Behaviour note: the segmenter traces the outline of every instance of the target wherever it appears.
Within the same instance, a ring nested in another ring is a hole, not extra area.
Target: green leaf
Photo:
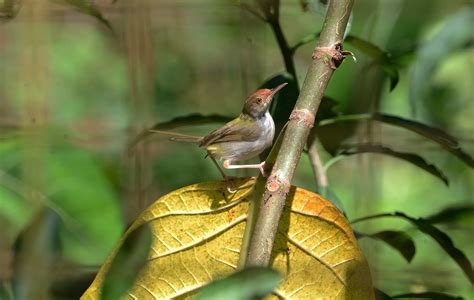
[[[461,219],[468,219],[472,220],[474,216],[474,205],[467,204],[460,206],[453,206],[445,208],[439,212],[430,216],[426,218],[426,221],[432,224],[446,223],[453,222],[457,221]]]
[[[394,150],[390,148],[383,145],[377,144],[357,144],[359,145],[343,146],[348,148],[341,149],[337,154],[346,156],[351,155],[367,153],[374,153],[387,155],[401,159],[406,161],[418,167],[435,176],[441,180],[447,185],[449,185],[448,179],[443,172],[438,169],[435,165],[427,163],[421,156],[412,153],[400,152]]]
[[[472,168],[474,168],[474,158],[462,150],[455,138],[438,128],[427,125],[414,120],[410,120],[396,116],[386,114],[377,113],[373,114],[368,114],[348,115],[340,116],[335,118],[322,120],[319,124],[316,133],[322,130],[330,132],[335,128],[340,128],[341,124],[345,122],[375,121],[406,129],[410,131],[414,132],[435,142],[442,146],[446,150],[460,159],[465,163]],[[329,150],[334,150],[335,145],[330,145],[333,147]],[[327,126],[331,128],[322,129]]]
[[[390,61],[390,54],[377,46],[367,41],[352,35],[348,35],[345,41],[349,43],[354,47],[358,49],[378,63],[381,64],[385,63]]]
[[[418,299],[422,298],[440,300],[461,300],[464,298],[437,292],[422,292],[420,293],[411,293],[401,294],[394,296],[391,297],[394,299],[404,298],[413,299]]]
[[[34,298],[41,298],[48,299],[51,282],[50,277],[52,273],[53,267],[58,258],[59,254],[58,232],[60,221],[59,216],[49,208],[45,207],[39,211],[17,239],[16,244],[14,266],[13,265],[12,286],[14,295],[14,299],[22,300],[26,300]]]
[[[434,127],[415,121],[406,119],[399,117],[383,114],[374,114],[373,117],[374,120],[399,127],[401,127],[414,132],[427,138],[441,145],[443,148],[459,158],[472,168],[474,168],[474,159],[460,148],[459,144],[454,137],[453,137],[439,128]]]
[[[1,282],[0,283],[0,299],[7,300],[14,300],[13,290],[12,289],[10,281],[4,280]]]
[[[95,18],[113,32],[113,29],[109,21],[104,17],[100,11],[92,1],[80,0],[62,0],[65,2],[76,8],[78,11],[84,14],[91,16]]]
[[[371,58],[372,58],[377,65],[380,65],[385,74],[389,77],[390,81],[390,91],[395,88],[399,80],[399,74],[398,67],[392,59],[390,53],[367,41],[351,35],[346,37],[345,41],[349,43],[354,47],[358,49]]]
[[[13,137],[8,137],[4,140],[0,140],[0,157],[3,159],[0,159],[0,169],[5,171],[15,167],[21,162],[22,154],[21,149],[22,151],[22,144],[20,139]]]
[[[121,299],[133,285],[137,276],[147,261],[147,257],[152,241],[152,233],[148,224],[144,224],[132,232],[128,235],[111,264],[104,281],[101,292],[101,299],[108,300]]]
[[[386,230],[371,234],[358,233],[359,238],[365,237],[370,238],[375,240],[379,240],[384,242],[399,252],[407,261],[407,262],[411,262],[415,254],[416,250],[415,244],[413,240],[407,233],[399,231]]]
[[[393,298],[389,296],[389,295],[382,291],[376,288],[374,288],[374,291],[376,300],[390,300]]]
[[[197,300],[223,299],[234,300],[249,300],[264,296],[272,292],[278,284],[282,278],[278,272],[270,268],[256,267],[251,267],[240,271],[220,280],[215,281],[204,287],[201,290],[196,297]]]
[[[413,67],[413,71],[411,76],[409,92],[409,97],[412,108],[415,112],[415,107],[416,103],[425,98],[428,94],[430,79],[438,65],[457,50],[463,49],[468,42],[472,40],[472,17],[474,13],[474,6],[466,6],[452,15],[444,24],[437,34],[436,34],[429,40],[422,43],[417,53],[417,59]]]
[[[397,85],[399,81],[399,73],[398,68],[393,65],[387,64],[381,66],[385,74],[389,77],[390,83],[390,91],[392,91]]]
[[[420,218],[414,218],[407,215],[401,212],[395,212],[393,213],[385,213],[374,215],[364,217],[356,219],[351,222],[352,224],[373,219],[385,217],[393,217],[402,218],[408,221],[413,224],[416,228],[425,234],[433,238],[446,253],[452,258],[465,274],[471,283],[474,283],[474,272],[471,263],[465,254],[461,250],[456,247],[450,237],[445,233],[433,225],[429,223],[426,219]]]
[[[3,234],[2,237],[5,243],[8,244],[12,243],[16,237],[29,222],[38,208],[30,206],[18,193],[7,187],[4,181],[4,176],[8,176],[8,174],[2,174],[0,169],[0,223],[4,225],[2,229]]]
[[[101,169],[93,155],[87,152],[66,146],[56,148],[47,158],[47,168],[44,172],[47,184],[44,188],[45,195],[67,218],[63,220],[64,225],[60,229],[60,238],[65,257],[71,260],[85,264],[96,264],[102,262],[122,233],[123,227],[119,206],[119,198],[106,176],[105,171]]]
[[[336,117],[338,114],[335,108],[339,103],[338,101],[332,98],[324,96],[321,101],[317,114],[315,118],[315,122],[316,124],[325,119]]]

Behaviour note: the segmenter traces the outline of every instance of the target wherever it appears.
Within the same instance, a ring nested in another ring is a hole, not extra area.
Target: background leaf
[[[376,113],[374,114],[345,115],[330,119],[322,120],[319,124],[316,133],[319,135],[325,135],[332,131],[333,135],[343,137],[347,136],[348,130],[342,123],[349,122],[375,121],[403,128],[416,133],[429,139],[439,144],[445,149],[460,159],[465,163],[472,168],[474,168],[474,159],[467,153],[462,150],[455,138],[438,128],[427,125],[417,121],[411,120],[396,116],[386,114]],[[342,139],[343,138],[332,138],[329,137],[322,139],[323,145],[330,153],[334,153],[340,144]],[[341,131],[338,134],[337,130]],[[331,127],[326,129],[327,126]]]
[[[374,289],[375,295],[376,300],[390,300],[393,298],[389,296],[389,295],[382,291],[376,288]]]
[[[446,223],[459,221],[461,219],[465,219],[469,218],[471,221],[474,216],[474,206],[469,204],[465,205],[448,207],[435,214],[432,215],[426,218],[426,221],[432,224]]]
[[[118,206],[116,205],[117,197],[105,173],[97,164],[94,157],[87,152],[65,146],[58,149],[48,157],[47,181],[52,183],[45,187],[47,196],[66,216],[60,229],[60,237],[65,257],[71,260],[87,264],[96,264],[101,262],[106,256],[123,231],[123,226]]]
[[[281,279],[281,275],[273,269],[260,267],[251,267],[239,271],[230,275],[230,276],[215,281],[203,287],[196,296],[196,300],[216,299],[243,300],[249,300],[262,297],[272,292],[278,284]]]
[[[447,185],[449,184],[448,178],[435,165],[427,163],[421,156],[411,153],[399,152],[385,146],[377,144],[358,144],[360,145],[347,146],[347,148],[339,151],[337,155],[351,155],[367,153],[375,153],[387,155],[401,159],[406,161],[418,167],[435,176],[440,179]]]
[[[413,224],[416,228],[425,234],[433,238],[441,247],[456,263],[461,269],[467,277],[471,283],[474,283],[474,271],[471,263],[465,254],[461,250],[456,247],[450,237],[445,233],[430,223],[426,220],[422,218],[414,218],[407,215],[401,212],[395,212],[393,213],[389,213],[374,215],[356,219],[351,222],[353,224],[359,222],[377,218],[388,217],[395,217],[402,218],[408,221]]]
[[[44,299],[50,299],[50,294],[51,278],[54,268],[54,264],[58,258],[59,250],[58,236],[59,218],[55,212],[48,208],[41,208],[32,221],[19,237],[16,243],[16,251],[14,261],[14,276],[12,282],[12,286],[15,300],[25,300],[37,298]]]
[[[468,42],[472,40],[472,17],[474,13],[474,6],[468,5],[451,15],[445,22],[441,28],[433,37],[426,41],[420,43],[420,47],[417,52],[417,58],[415,62],[411,76],[409,91],[410,98],[410,103],[414,112],[416,112],[416,104],[425,99],[428,95],[428,89],[430,86],[430,79],[434,73],[434,70],[448,57],[457,50],[463,49]]]
[[[146,224],[145,224],[134,231],[125,239],[124,243],[118,252],[116,257],[112,263],[103,283],[101,293],[101,299],[110,300],[120,299],[133,285],[137,276],[147,261],[147,255],[151,245],[151,232],[150,227]]]
[[[447,294],[436,292],[422,292],[420,293],[410,293],[395,295],[397,296],[392,296],[393,299],[398,299],[402,298],[409,299],[424,299],[445,300],[461,300],[464,298],[460,297],[452,296]]]
[[[365,237],[373,239],[382,241],[389,245],[400,253],[407,261],[407,262],[411,262],[415,254],[416,249],[415,244],[412,238],[407,234],[405,232],[399,231],[386,230],[371,234],[365,234],[358,232],[358,237]]]
[[[368,56],[373,59],[376,64],[380,65],[385,74],[387,75],[390,80],[390,92],[394,89],[398,83],[399,79],[399,74],[398,67],[392,59],[390,53],[387,52],[381,49],[377,46],[367,41],[357,37],[350,35],[348,35],[345,40],[353,46],[361,51]]]

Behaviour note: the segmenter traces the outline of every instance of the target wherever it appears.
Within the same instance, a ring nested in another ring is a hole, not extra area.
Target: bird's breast
[[[263,117],[255,121],[259,129],[259,136],[254,140],[247,140],[216,143],[207,146],[207,149],[210,154],[217,158],[234,160],[234,161],[250,159],[260,154],[267,148],[271,146],[273,141],[275,130],[275,126],[271,116],[268,112]]]
[[[274,122],[269,112],[266,112],[266,113],[262,119],[263,119],[263,135],[265,143],[264,144],[264,149],[265,149],[271,146],[274,138],[275,131],[275,127]]]

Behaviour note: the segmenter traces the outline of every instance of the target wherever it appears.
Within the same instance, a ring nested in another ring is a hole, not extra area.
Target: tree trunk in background
[[[26,186],[30,186],[35,191],[27,194],[25,200],[32,211],[36,211],[36,216],[19,237],[17,250],[14,259],[13,290],[15,299],[50,299],[49,291],[52,275],[52,268],[55,258],[51,247],[55,247],[53,241],[57,235],[57,218],[44,205],[44,201],[40,198],[45,183],[45,160],[48,150],[48,141],[47,130],[49,105],[48,101],[49,69],[48,46],[48,28],[49,0],[30,0],[24,2],[20,13],[15,21],[21,24],[21,30],[15,31],[21,50],[18,57],[18,73],[16,90],[21,92],[15,99],[21,108],[21,120],[22,126],[29,136],[23,143],[22,180]]]
[[[152,124],[153,118],[152,112],[153,102],[153,69],[154,64],[153,55],[153,38],[151,30],[150,0],[130,0],[124,2],[124,26],[122,34],[122,45],[127,57],[130,83],[130,110],[132,117],[132,127],[130,133],[130,139]],[[153,187],[151,162],[146,140],[136,146],[125,158],[125,171],[128,189],[124,209],[124,214],[128,224],[135,219],[142,210],[154,199],[150,189]]]

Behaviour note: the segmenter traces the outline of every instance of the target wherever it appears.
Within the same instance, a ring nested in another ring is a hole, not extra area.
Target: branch
[[[315,116],[327,85],[334,71],[344,58],[341,45],[344,33],[351,11],[353,0],[330,1],[324,25],[310,66],[300,94],[291,116],[275,164],[267,181],[255,227],[249,248],[246,265],[258,265],[265,266],[269,264],[279,222],[291,184],[290,183],[311,129],[314,123]]]
[[[268,22],[272,29],[279,46],[284,62],[286,71],[292,75],[295,81],[298,87],[297,81],[297,77],[296,70],[293,59],[293,53],[285,37],[280,24],[279,19],[272,18]]]
[[[293,59],[293,53],[288,43],[284,34],[279,20],[280,4],[280,0],[258,0],[257,2],[261,10],[265,16],[264,19],[270,26],[274,34],[281,52],[285,67],[286,71],[292,75],[294,79],[297,87],[297,75],[295,65]]]

